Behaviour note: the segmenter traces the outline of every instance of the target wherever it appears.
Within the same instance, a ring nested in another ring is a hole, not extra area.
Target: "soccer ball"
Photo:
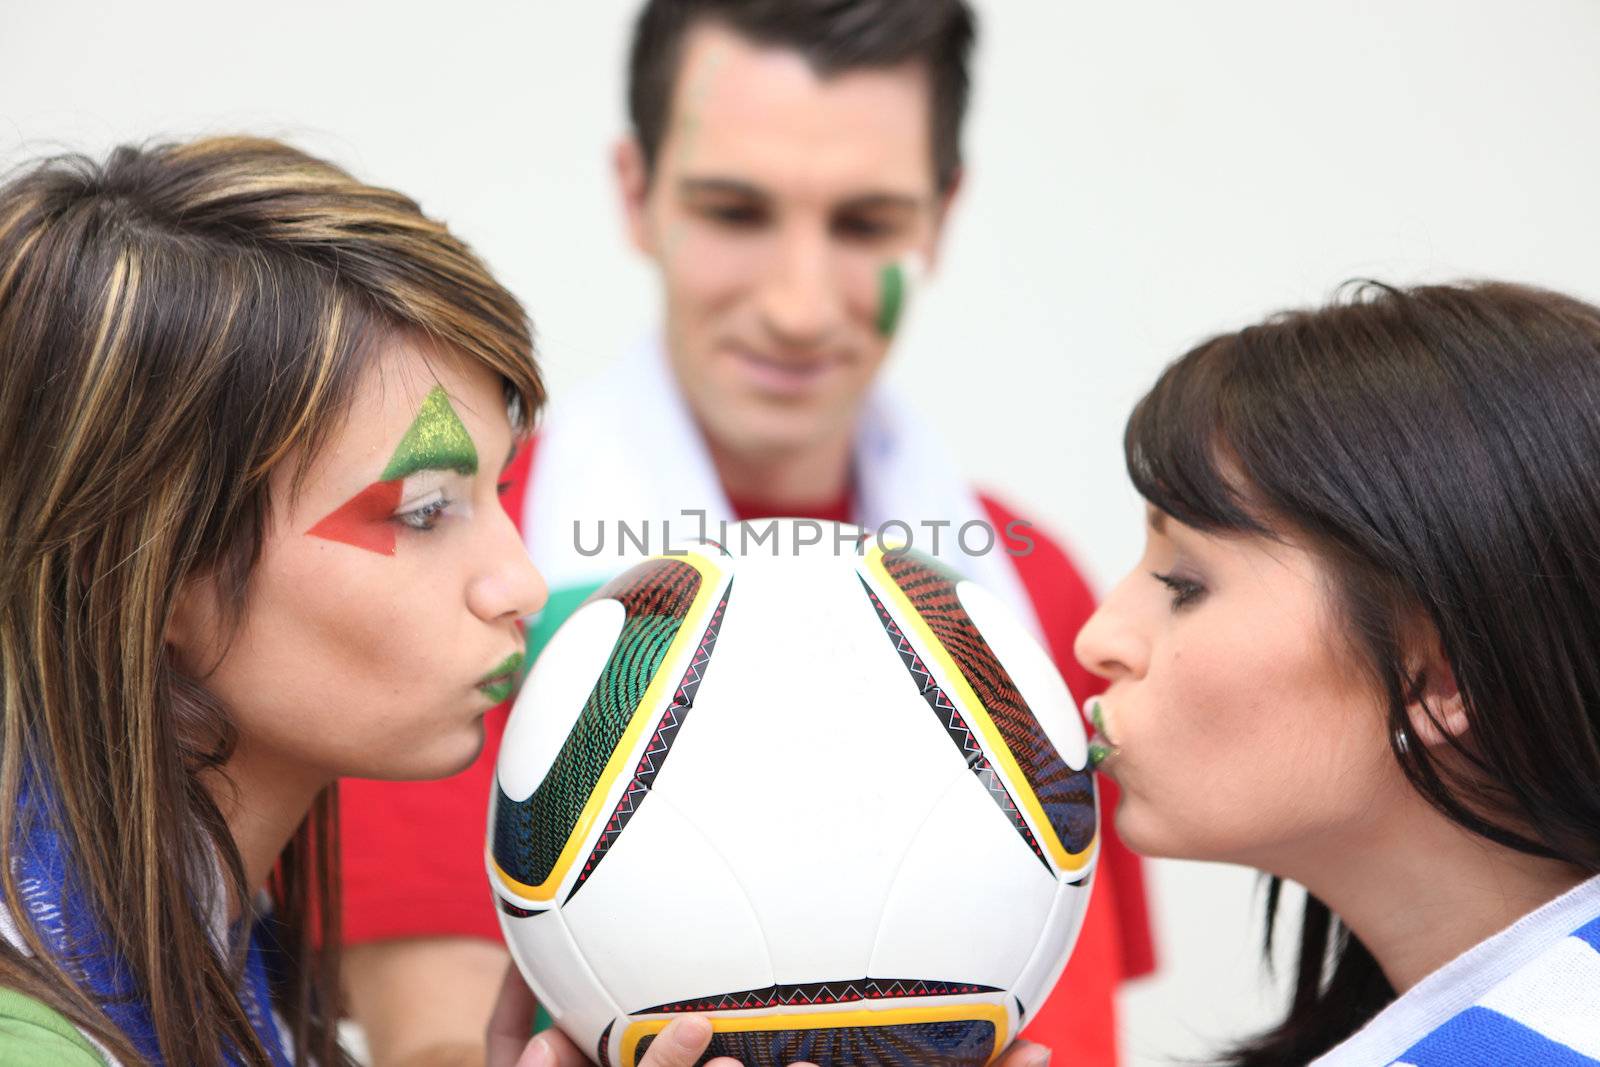
[[[496,768],[486,861],[506,940],[530,987],[560,1027],[602,1065],[633,1067],[675,1014],[708,1012],[714,1026],[710,1056],[731,1055],[749,1067],[792,1063],[984,1065],[998,1057],[1060,977],[1086,908],[1098,845],[1098,805],[1081,722],[1065,685],[1035,640],[999,598],[927,556],[842,528],[812,545],[785,519],[774,538],[737,553],[708,542],[640,562],[598,590],[558,629],[531,672],[508,722]],[[728,539],[749,546],[748,525]]]

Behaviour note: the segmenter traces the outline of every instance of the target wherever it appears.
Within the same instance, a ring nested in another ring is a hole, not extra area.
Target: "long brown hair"
[[[1366,282],[1329,307],[1293,312],[1205,342],[1171,365],[1129,418],[1125,441],[1128,469],[1140,494],[1164,511],[1200,530],[1303,537],[1330,572],[1345,636],[1385,702],[1392,754],[1413,788],[1451,821],[1503,847],[1600,874],[1600,542],[1600,309],[1559,293],[1503,283],[1395,288]],[[1345,1039],[1396,996],[1374,956],[1320,900],[1307,896],[1292,1003],[1282,1024],[1232,1050],[1225,1062],[1238,1067],[1307,1063]],[[1443,762],[1416,736],[1407,709],[1428,687],[1413,667],[1419,619],[1436,636],[1453,671],[1470,726]],[[1266,946],[1269,962],[1282,881],[1269,882]]]
[[[237,626],[270,515],[269,472],[294,456],[298,480],[345,409],[374,342],[395,331],[414,331],[500,374],[512,409],[531,417],[544,400],[525,311],[463,243],[403,195],[362,184],[338,168],[274,141],[230,138],[113,151],[103,165],[76,155],[34,163],[0,187],[0,557],[0,811],[14,813],[29,775],[49,783],[51,828],[66,844],[75,876],[148,1007],[163,1060],[173,1064],[219,1064],[226,1053],[253,1064],[270,1064],[237,993],[241,955],[218,955],[203,907],[220,858],[227,898],[242,907],[252,893],[226,825],[201,779],[219,772],[235,743],[224,706],[174,666],[163,640],[181,586],[198,575],[215,580],[229,626]],[[346,1063],[337,1045],[337,799],[334,786],[321,793],[277,865],[269,886],[285,964],[272,996],[293,1034],[297,1062]],[[21,842],[10,814],[0,820],[1,891],[30,951],[0,941],[0,983],[49,1003],[131,1065],[142,1061],[133,1045],[48,948],[22,908],[11,860]]]

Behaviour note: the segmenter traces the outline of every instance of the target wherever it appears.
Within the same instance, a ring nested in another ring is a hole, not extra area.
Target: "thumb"
[[[709,1021],[699,1016],[685,1016],[670,1023],[650,1045],[647,1053],[641,1062],[639,1067],[691,1067],[696,1064],[710,1043],[713,1031]]]

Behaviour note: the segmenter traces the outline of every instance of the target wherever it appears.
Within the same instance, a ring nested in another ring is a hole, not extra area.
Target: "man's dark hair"
[[[911,61],[924,61],[930,76],[933,161],[940,190],[949,190],[961,167],[960,135],[969,95],[969,61],[976,34],[976,18],[966,0],[648,0],[637,19],[630,58],[628,99],[630,116],[648,171],[653,172],[666,131],[685,38],[693,27],[709,22],[723,25],[754,43],[797,50],[822,78],[857,69],[885,68]]]

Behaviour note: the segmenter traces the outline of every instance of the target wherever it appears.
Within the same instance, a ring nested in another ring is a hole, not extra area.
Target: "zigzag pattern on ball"
[[[802,1061],[825,1067],[901,1067],[912,1064],[944,1067],[983,1067],[994,1052],[996,1034],[994,1024],[986,1020],[952,1020],[875,1026],[853,1026],[716,1032],[700,1064],[721,1056],[733,1057],[746,1067],[782,1067]],[[655,1035],[640,1039],[634,1064],[643,1059]]]
[[[524,909],[509,902],[497,895],[496,900],[500,911],[514,918],[528,918],[543,914],[550,909]]]
[[[1089,769],[1073,770],[1047,736],[1020,691],[962,605],[956,588],[961,577],[936,561],[914,552],[883,555],[883,568],[892,577],[949,654],[996,725],[1040,803],[1057,836],[1070,853],[1080,853],[1092,843],[1096,830],[1094,783]]]
[[[864,978],[856,980],[770,986],[765,988],[720,994],[656,1006],[633,1014],[651,1014],[718,1011],[844,1003],[863,1001],[1002,992],[999,988],[975,984],[913,979],[886,979]]]
[[[642,803],[666,759],[672,745],[692,706],[717,640],[731,593],[731,581],[711,616],[700,642],[671,701],[663,713],[630,781],[594,847],[566,900],[570,901],[588,880]]]
[[[859,579],[872,603],[885,630],[921,695],[937,715],[947,733],[961,751],[968,765],[1008,820],[1053,879],[1055,872],[1026,820],[982,749],[981,745],[961,714],[934,678],[915,649],[904,635],[876,593],[865,579]]]
[[[513,801],[496,785],[493,857],[504,873],[526,885],[541,885],[548,879],[617,746],[639,709],[639,705],[675,638],[701,584],[700,571],[682,560],[656,559],[639,564],[597,590],[585,603],[608,598],[618,600],[625,609],[624,623],[606,665],[544,779],[527,800]]]

